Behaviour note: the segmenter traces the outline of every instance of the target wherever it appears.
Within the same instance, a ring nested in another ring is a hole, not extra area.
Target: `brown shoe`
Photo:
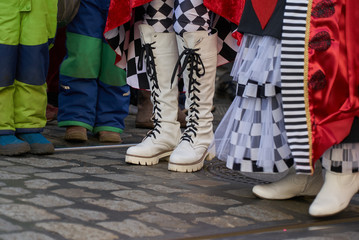
[[[122,140],[120,136],[120,133],[108,131],[100,131],[99,134],[99,141],[102,142],[114,142],[118,143],[122,142]]]
[[[138,90],[137,103],[138,112],[137,113],[135,123],[136,128],[148,128],[150,129],[154,127],[154,125],[152,119],[152,113],[153,105],[151,101],[151,92],[143,90]]]
[[[68,127],[67,127],[65,135],[65,140],[73,142],[84,142],[88,140],[87,133],[87,129],[83,127],[79,126],[70,126]]]

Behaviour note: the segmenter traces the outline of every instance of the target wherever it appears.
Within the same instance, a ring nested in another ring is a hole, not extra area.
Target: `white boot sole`
[[[212,154],[208,152],[205,152],[203,156],[197,161],[190,163],[177,163],[169,162],[168,166],[168,170],[170,171],[181,172],[193,172],[198,171],[202,169],[204,164],[204,160],[212,160],[215,156]]]
[[[127,154],[125,157],[125,162],[128,163],[139,165],[144,165],[146,166],[158,164],[160,159],[168,160],[170,155],[171,155],[172,151],[168,151],[170,152],[166,152],[158,154],[154,156],[141,156],[131,155]]]

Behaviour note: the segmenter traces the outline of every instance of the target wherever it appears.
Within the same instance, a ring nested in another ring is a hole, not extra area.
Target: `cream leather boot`
[[[253,194],[260,198],[266,199],[279,200],[288,199],[293,197],[302,196],[316,196],[320,190],[323,184],[322,168],[320,163],[321,162],[317,161],[315,168],[314,174],[312,176],[308,175],[296,174],[294,167],[290,169],[288,174],[283,178],[276,182],[268,184],[254,186],[252,190]]]
[[[322,217],[332,215],[340,212],[348,206],[350,201],[355,194],[359,191],[359,173],[346,174],[342,174],[326,171],[324,184],[309,209],[309,214],[315,217]]]
[[[179,144],[170,157],[168,169],[172,171],[185,172],[191,172],[199,170],[203,167],[205,158],[208,160],[214,157],[213,153],[209,153],[208,149],[213,140],[213,128],[212,126],[213,116],[211,112],[213,104],[213,99],[215,87],[215,81],[217,62],[217,33],[208,36],[208,31],[198,31],[196,32],[185,32],[182,37],[177,35],[177,40],[178,48],[180,53],[181,69],[186,89],[186,109],[188,109],[187,123],[186,128],[182,136]]]
[[[125,161],[128,163],[144,165],[150,165],[157,164],[161,158],[168,158],[177,145],[181,135],[180,126],[177,120],[178,104],[178,78],[175,78],[171,86],[171,79],[172,73],[178,58],[178,52],[175,33],[156,33],[152,27],[145,24],[139,25],[142,45],[145,49],[147,74],[150,79],[151,96],[151,100],[153,104],[153,115],[154,127],[147,135],[142,142],[135,146],[129,148],[126,153]]]

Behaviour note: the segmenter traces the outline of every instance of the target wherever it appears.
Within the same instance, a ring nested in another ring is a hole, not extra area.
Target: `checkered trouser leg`
[[[204,5],[202,0],[153,0],[146,5],[146,13],[144,17],[144,22],[148,24],[154,28],[156,32],[172,32],[173,28],[177,34],[181,35],[185,32],[193,32],[201,30],[209,31],[210,27],[210,18],[209,11]]]
[[[325,169],[329,171],[340,173],[353,173],[359,171],[359,143],[345,143],[336,145],[329,149],[323,154],[322,159],[322,164]]]
[[[204,5],[202,0],[175,0],[174,4],[175,10],[174,19],[175,17],[174,29],[176,33],[182,36],[184,32],[193,32],[201,30],[209,31],[210,27],[210,18],[209,11]]]
[[[174,18],[173,14],[174,4],[174,0],[152,0],[151,2],[145,5],[146,12],[144,16],[144,23],[145,23],[153,27],[156,32],[173,32],[173,26]]]

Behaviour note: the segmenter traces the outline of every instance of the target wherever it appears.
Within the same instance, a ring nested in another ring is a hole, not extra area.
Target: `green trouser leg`
[[[0,133],[1,135],[6,134],[11,134],[11,132],[15,131],[14,116],[14,105],[13,98],[15,90],[15,86],[11,84],[11,86],[4,87],[0,87],[0,107],[1,111],[0,116]]]
[[[32,85],[20,82],[15,80],[14,107],[14,111],[15,127],[18,133],[27,132],[39,132],[45,127],[46,123],[46,110],[47,100],[46,87],[46,83],[42,85]]]

